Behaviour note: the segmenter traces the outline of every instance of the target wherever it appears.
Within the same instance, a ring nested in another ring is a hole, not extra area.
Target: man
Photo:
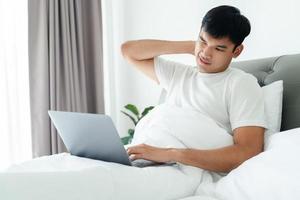
[[[243,49],[243,40],[250,34],[250,24],[247,18],[241,14],[237,8],[229,6],[220,6],[210,10],[203,19],[198,40],[196,41],[176,41],[146,40],[128,41],[122,45],[122,53],[124,57],[146,75],[166,89],[168,93],[175,93],[169,96],[169,101],[179,106],[184,105],[188,105],[200,111],[215,120],[216,123],[233,135],[233,145],[211,150],[193,149],[160,148],[143,144],[133,146],[127,149],[128,153],[132,159],[145,159],[160,162],[176,162],[201,168],[207,170],[217,172],[228,172],[237,167],[246,160],[258,154],[263,150],[265,125],[264,116],[263,94],[255,78],[251,75],[236,69],[231,69],[229,65],[232,59],[238,57]],[[194,54],[198,68],[197,72],[191,67],[162,59],[158,56],[166,54],[183,54],[181,53]]]

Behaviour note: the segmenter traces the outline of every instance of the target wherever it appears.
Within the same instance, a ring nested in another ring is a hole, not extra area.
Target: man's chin
[[[198,68],[199,72],[204,73],[210,73],[207,69],[203,68],[205,67],[200,64],[198,64]]]
[[[206,73],[205,72],[202,67],[198,65],[198,71],[202,73]]]

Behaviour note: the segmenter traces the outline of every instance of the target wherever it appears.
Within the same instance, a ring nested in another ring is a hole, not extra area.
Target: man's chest
[[[196,109],[200,112],[210,117],[218,122],[222,123],[226,123],[229,121],[228,106],[229,102],[228,97],[228,88],[226,84],[222,81],[216,82],[192,82],[186,81],[184,82],[180,82],[169,91],[167,99],[168,103],[182,107],[190,107]]]

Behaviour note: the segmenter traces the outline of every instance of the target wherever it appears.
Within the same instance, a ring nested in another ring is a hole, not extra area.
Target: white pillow
[[[274,200],[293,199],[300,199],[299,181],[300,177],[300,160],[298,158],[300,152],[300,148],[299,144],[300,140],[300,128],[294,129],[272,135],[269,139],[269,144],[265,151],[254,157],[246,161],[241,165],[219,181],[216,186],[216,195],[219,199],[226,200],[239,200],[243,199],[264,200],[270,199]]]
[[[283,81],[279,80],[263,87],[262,87],[264,95],[264,101],[266,117],[267,124],[268,128],[265,133],[266,138],[267,138],[271,135],[280,131],[281,123],[282,108],[283,90]]]

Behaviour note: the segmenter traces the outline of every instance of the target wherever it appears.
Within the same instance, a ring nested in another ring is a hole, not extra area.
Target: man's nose
[[[211,58],[211,55],[212,51],[210,47],[204,47],[202,51],[203,52],[203,56],[206,58]]]

